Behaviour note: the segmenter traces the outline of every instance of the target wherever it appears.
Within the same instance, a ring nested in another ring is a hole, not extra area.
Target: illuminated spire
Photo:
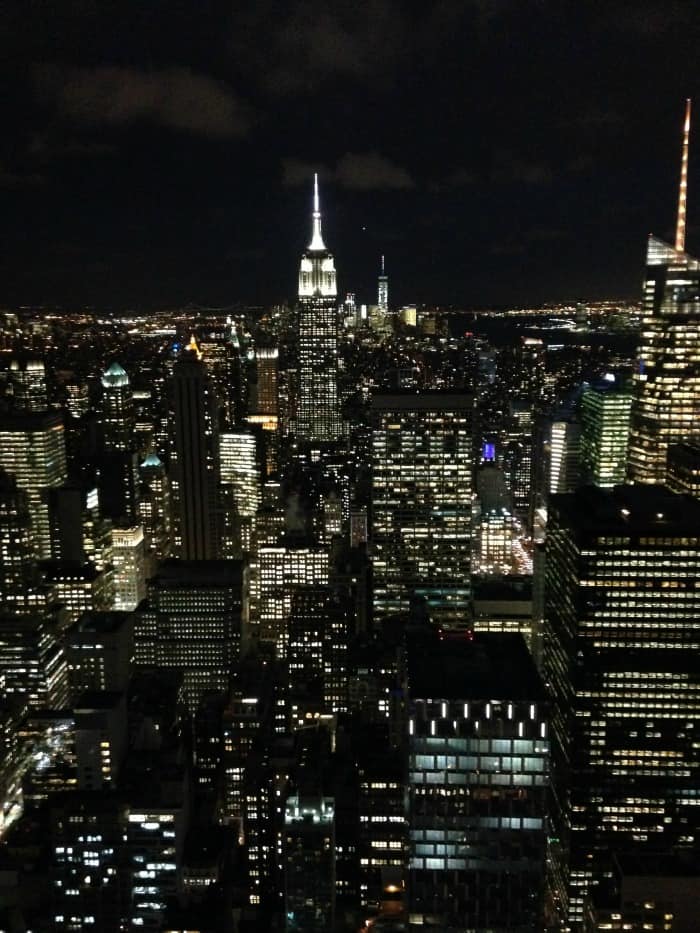
[[[321,217],[317,173],[314,173],[314,187],[313,214],[312,239],[308,249],[312,251],[317,251],[326,249],[322,236],[321,229]]]
[[[687,192],[688,158],[691,105],[691,101],[689,97],[686,102],[685,120],[683,133],[682,156],[677,220],[675,246],[675,250],[683,252],[685,249]]]
[[[196,354],[198,359],[202,359],[202,354],[197,344],[194,334],[191,334],[190,341],[186,348],[184,348],[188,351],[192,351]]]

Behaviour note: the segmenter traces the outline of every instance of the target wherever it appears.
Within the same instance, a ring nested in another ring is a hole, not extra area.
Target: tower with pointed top
[[[653,236],[649,237],[643,300],[644,307],[641,345],[635,383],[635,398],[632,410],[628,473],[631,482],[647,484],[665,483],[668,446],[700,434],[700,261],[685,253],[686,214],[690,104],[687,100],[683,133],[681,172],[675,246],[670,245]]]
[[[205,363],[193,341],[182,351],[173,368],[173,423],[174,445],[172,452],[172,486],[174,509],[174,540],[176,556],[184,560],[214,560],[219,557],[220,515],[218,509],[217,481],[218,477],[219,441],[215,394]]]
[[[301,260],[299,279],[299,401],[297,415],[297,433],[301,439],[316,442],[324,442],[336,440],[341,432],[341,421],[338,397],[338,327],[336,274],[333,256],[326,247],[322,236],[318,181],[318,176],[314,174],[314,191],[311,241]]]
[[[378,298],[377,305],[379,309],[385,312],[388,311],[388,277],[385,270],[385,260],[384,255],[381,256],[380,273],[378,279]]]

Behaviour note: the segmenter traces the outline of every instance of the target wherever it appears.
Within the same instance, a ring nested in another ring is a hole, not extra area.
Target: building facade
[[[472,538],[472,400],[470,396],[439,392],[407,393],[375,395],[371,403],[373,418],[372,457],[372,514],[371,545],[374,573],[374,618],[408,610],[411,599],[418,597],[425,600],[432,615],[446,625],[459,626],[465,623],[470,599],[470,573]]]
[[[581,402],[581,415],[582,429],[580,445],[581,453],[581,477],[583,481],[607,488],[624,482],[626,476],[631,407],[633,398],[630,392],[611,383],[588,387],[584,391]]]
[[[620,485],[609,491],[590,486],[550,500],[547,538],[543,653],[545,678],[551,687],[556,782],[555,835],[565,842],[570,874],[570,920],[581,924],[585,895],[609,877],[612,856],[649,855],[661,860],[694,850],[698,833],[697,781],[698,765],[697,740],[700,716],[700,683],[697,676],[700,552],[700,505],[690,497],[676,495],[661,487]]]

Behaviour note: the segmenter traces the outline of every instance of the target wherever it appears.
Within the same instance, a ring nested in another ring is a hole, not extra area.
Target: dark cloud
[[[614,26],[625,32],[633,32],[646,39],[655,39],[666,34],[693,27],[697,31],[698,23],[697,8],[695,4],[686,0],[666,0],[662,5],[654,0],[625,0],[621,2],[603,5],[602,16]]]
[[[338,161],[334,168],[294,159],[283,159],[283,180],[286,185],[293,186],[307,183],[314,172],[318,172],[322,180],[331,180],[343,188],[356,191],[410,189],[415,187],[415,181],[407,170],[377,152],[346,153]]]
[[[335,176],[339,183],[345,188],[357,190],[392,189],[407,189],[415,187],[415,183],[407,170],[381,155],[375,152],[367,153],[347,153],[341,158],[336,167]]]
[[[387,80],[398,62],[406,57],[412,44],[405,17],[400,4],[394,0],[373,0],[360,4],[345,2],[329,4],[323,0],[304,0],[286,5],[273,0],[260,0],[255,4],[238,6],[232,16],[232,50],[237,63],[262,84],[271,93],[284,95],[318,89],[318,81],[330,77],[344,77],[362,81]]]
[[[30,171],[17,171],[7,168],[0,164],[0,189],[11,190],[19,190],[39,187],[45,184],[46,180],[45,176],[39,173]]]
[[[536,226],[523,233],[513,233],[506,236],[499,242],[494,242],[491,246],[490,251],[493,256],[519,256],[526,255],[535,249],[554,248],[557,244],[562,245],[569,237],[568,232],[561,229],[542,226]]]
[[[46,162],[62,158],[97,158],[114,154],[117,150],[115,146],[101,141],[58,136],[45,133],[38,133],[30,140],[27,151],[30,156],[42,162]]]
[[[496,183],[532,186],[544,186],[550,184],[554,177],[552,169],[549,163],[542,159],[519,155],[510,151],[501,150],[496,152],[495,167],[492,174],[492,178]]]
[[[176,67],[150,71],[113,66],[92,68],[44,65],[36,68],[35,75],[37,89],[43,101],[55,107],[61,116],[78,124],[118,126],[142,122],[210,137],[234,137],[246,135],[250,127],[250,115],[247,107],[228,86],[205,75],[197,74],[186,68]]]

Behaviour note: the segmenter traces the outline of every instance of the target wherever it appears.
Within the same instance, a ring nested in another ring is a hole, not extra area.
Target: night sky
[[[45,303],[104,308],[269,303],[294,298],[300,252],[310,239],[311,172],[321,172],[325,240],[336,256],[340,291],[355,290],[360,301],[375,301],[379,255],[385,253],[392,305],[417,302],[474,306],[613,296],[639,298],[646,233],[673,236],[684,99],[697,94],[700,8],[691,1],[450,0],[341,2],[220,2],[209,0],[5,0],[0,28],[2,84],[0,151],[0,305]],[[688,250],[700,251],[700,97],[690,160]]]

